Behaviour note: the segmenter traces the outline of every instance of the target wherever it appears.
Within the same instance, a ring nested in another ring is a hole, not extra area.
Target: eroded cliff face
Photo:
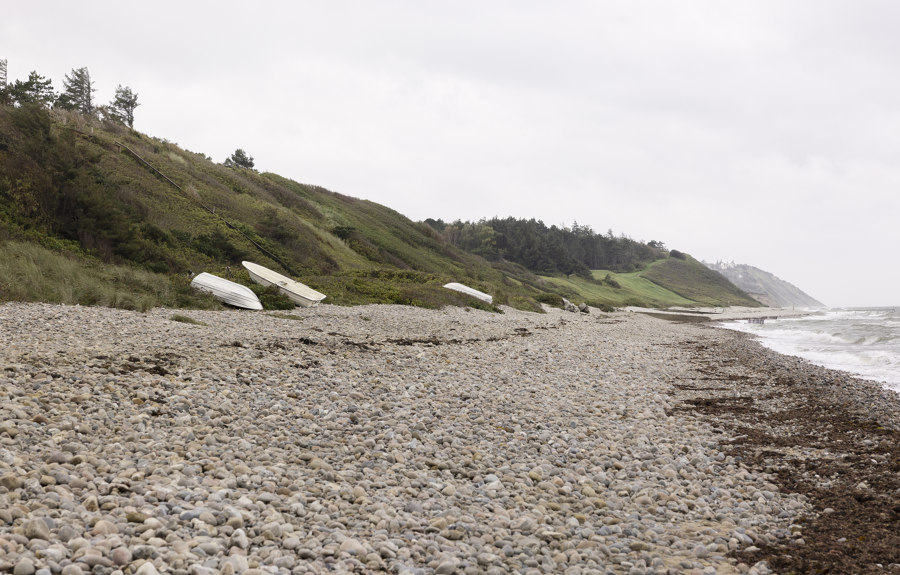
[[[749,265],[730,262],[719,262],[713,263],[703,262],[707,267],[718,272],[759,302],[770,307],[808,307],[817,308],[826,306],[794,285],[777,277],[770,273]]]

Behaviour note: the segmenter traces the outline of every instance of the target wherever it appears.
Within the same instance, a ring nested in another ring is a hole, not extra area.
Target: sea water
[[[763,345],[780,353],[802,357],[818,365],[851,373],[859,377],[884,383],[886,387],[900,392],[900,307],[894,308],[855,308],[833,309],[813,313],[807,316],[768,320],[761,324],[739,321],[724,323],[724,327],[757,335]]]

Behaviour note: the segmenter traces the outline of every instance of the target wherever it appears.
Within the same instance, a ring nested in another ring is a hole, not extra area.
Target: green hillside
[[[737,306],[758,307],[760,304],[721,275],[689,256],[683,254],[683,258],[671,257],[663,261],[655,262],[639,275],[645,279],[672,292],[681,297],[702,305],[715,306]]]
[[[29,106],[0,108],[0,299],[107,305],[143,310],[156,305],[216,307],[218,302],[189,288],[190,274],[206,271],[252,286],[240,262],[248,259],[293,277],[328,295],[327,304],[397,303],[422,306],[467,305],[483,308],[486,304],[441,287],[452,280],[492,294],[496,304],[539,311],[540,303],[558,300],[555,294],[604,304],[670,305],[671,298],[660,296],[655,289],[680,293],[677,305],[707,304],[722,305],[731,299],[715,300],[721,292],[694,285],[696,269],[669,270],[664,262],[653,264],[633,280],[622,274],[620,291],[609,292],[597,281],[544,278],[503,259],[489,260],[451,245],[428,224],[414,222],[387,207],[267,173],[215,163],[207,157],[109,121],[102,121],[72,112]],[[279,305],[275,294],[264,294],[267,307]],[[648,287],[648,280],[669,289]]]
[[[622,273],[606,270],[593,270],[591,280],[576,276],[546,278],[562,293],[571,299],[580,297],[590,304],[599,307],[615,307],[634,306],[664,308],[677,306],[682,307],[711,306],[742,306],[755,307],[761,305],[727,282],[720,282],[716,277],[711,282],[703,269],[703,265],[688,256],[683,260],[671,257],[651,263],[643,271]]]

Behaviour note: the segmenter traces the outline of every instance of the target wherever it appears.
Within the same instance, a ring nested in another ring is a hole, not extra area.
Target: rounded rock
[[[36,519],[32,519],[26,522],[23,528],[23,535],[29,539],[38,539],[49,540],[51,536],[50,533],[50,529],[47,524],[43,519],[37,518]]]
[[[13,575],[33,575],[36,571],[35,565],[32,560],[28,558],[24,558],[17,562],[13,570]]]

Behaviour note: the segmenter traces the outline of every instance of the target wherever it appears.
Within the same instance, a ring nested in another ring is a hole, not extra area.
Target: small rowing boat
[[[252,290],[245,286],[205,272],[202,272],[193,278],[190,285],[196,289],[208,292],[218,299],[227,304],[237,307],[254,310],[262,310],[263,306],[258,298]]]
[[[452,282],[444,285],[443,287],[469,295],[490,304],[493,300],[492,296],[483,292],[479,291],[460,283]]]
[[[328,296],[303,284],[267,268],[251,262],[243,261],[242,264],[248,271],[252,280],[262,285],[278,287],[279,291],[297,304],[303,307],[311,307],[316,305]]]

